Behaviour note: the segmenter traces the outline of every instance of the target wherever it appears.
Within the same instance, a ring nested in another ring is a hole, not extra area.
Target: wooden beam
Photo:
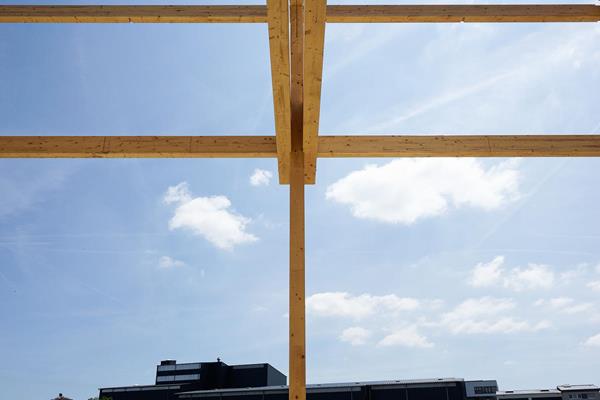
[[[279,184],[289,184],[290,157],[291,147],[291,116],[290,93],[290,68],[289,21],[288,0],[267,0],[270,55],[272,84],[274,107],[274,114],[278,160]]]
[[[522,5],[332,5],[327,7],[327,22],[332,23],[437,23],[460,22],[581,22],[595,22],[600,21],[600,7],[589,4],[553,4],[549,5],[533,4]]]
[[[47,6],[33,5],[25,6],[5,5],[0,7],[0,23],[263,23],[267,22],[267,8],[263,5],[222,5],[208,6],[188,5],[182,6],[169,5],[165,6],[153,5],[127,5],[107,6],[87,5],[65,6]]]
[[[0,136],[0,158],[215,158],[219,157],[230,158],[264,158],[277,156],[275,136]]]
[[[319,136],[318,157],[330,158],[359,157],[600,157],[600,135],[464,135],[412,136],[408,135],[392,136]],[[0,158],[241,158],[274,158],[278,156],[275,136],[0,136]]]
[[[326,7],[326,0],[305,0],[304,21],[304,82],[303,105],[303,150],[305,154],[305,183],[314,184],[316,179],[316,172],[318,141],[318,132],[320,112],[323,63]]]
[[[305,253],[304,245],[305,241],[304,220],[304,164],[303,141],[303,65],[304,13],[303,0],[290,0],[290,26],[291,90],[290,94],[291,106],[291,144],[290,195],[290,259],[289,316],[289,400],[306,400],[306,363],[305,334]]]
[[[447,135],[443,136],[320,136],[318,156],[323,157],[600,157],[600,135],[524,135],[456,136]]]

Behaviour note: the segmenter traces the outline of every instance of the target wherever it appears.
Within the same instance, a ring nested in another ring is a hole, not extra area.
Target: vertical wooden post
[[[290,277],[289,300],[289,400],[306,400],[305,329],[305,225],[304,204],[305,158],[303,148],[303,72],[303,61],[304,11],[303,0],[290,0],[290,71],[291,133],[290,180]]]
[[[291,158],[290,181],[290,250],[289,331],[289,400],[305,400],[306,396],[305,330],[305,245],[304,162],[304,152],[292,152]]]

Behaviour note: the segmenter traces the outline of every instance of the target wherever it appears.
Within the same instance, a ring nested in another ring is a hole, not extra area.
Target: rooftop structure
[[[286,384],[286,376],[269,364],[260,364],[228,365],[221,361],[213,362],[178,363],[174,360],[164,360],[157,366],[155,384],[142,386],[110,387],[100,389],[100,398],[108,397],[114,400],[172,400],[200,398],[238,400],[286,400],[289,395],[289,388]],[[433,379],[391,380],[379,381],[314,384],[307,386],[307,397],[311,400],[344,400],[348,399],[397,400],[495,400],[495,394],[498,389],[496,380],[480,380],[466,381],[460,378],[439,378]]]
[[[306,383],[305,320],[305,184],[316,184],[317,159],[321,157],[563,157],[600,157],[600,135],[518,135],[360,136],[319,136],[319,128],[325,28],[327,23],[497,23],[600,22],[600,6],[589,4],[565,4],[365,5],[329,5],[323,0],[267,0],[266,5],[116,6],[0,6],[0,23],[268,23],[275,129],[274,136],[158,136],[52,137],[20,136],[0,137],[0,157],[11,158],[129,158],[267,157],[277,158],[280,184],[290,184],[289,347],[290,399],[304,400]]]

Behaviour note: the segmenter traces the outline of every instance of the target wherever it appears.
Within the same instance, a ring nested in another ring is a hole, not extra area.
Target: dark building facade
[[[228,365],[220,361],[212,362],[178,364],[173,359],[160,362],[156,369],[155,385],[101,388],[99,397],[114,400],[180,400],[195,399],[218,400],[288,400],[288,389],[286,376],[269,364]],[[551,390],[513,391],[499,391],[496,380],[465,380],[458,378],[441,378],[439,379],[379,381],[307,385],[307,400],[600,400],[599,388],[593,385],[563,385]]]
[[[179,363],[174,360],[164,360],[156,367],[156,374],[155,385],[119,387],[101,388],[99,398],[105,397],[114,400],[175,400],[179,398],[177,394],[184,391],[193,391],[220,390],[239,388],[246,388],[285,385],[287,380],[286,376],[269,364],[228,365],[223,362]]]
[[[228,365],[222,362],[178,363],[174,360],[164,360],[156,367],[155,385],[100,388],[100,398],[108,398],[112,400],[182,400],[186,399],[239,400],[288,400],[287,377],[269,364]],[[307,400],[495,400],[493,395],[497,389],[497,381],[466,381],[456,378],[445,378],[441,379],[381,381],[307,385]]]
[[[466,386],[469,382],[456,378],[444,378],[440,379],[420,380],[406,380],[321,384],[307,385],[307,400],[445,400],[486,399],[491,398],[489,394],[467,396]],[[201,390],[178,393],[176,399],[196,399],[219,400],[223,399],[232,400],[288,400],[288,390],[287,386],[246,388],[218,390]],[[495,381],[480,381],[480,386],[487,385],[493,385],[488,391],[495,391],[497,386]]]

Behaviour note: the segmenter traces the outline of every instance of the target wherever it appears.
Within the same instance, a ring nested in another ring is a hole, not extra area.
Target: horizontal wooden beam
[[[169,5],[165,6],[155,5],[127,5],[105,6],[87,5],[65,6],[22,6],[6,5],[0,7],[0,23],[267,23],[267,8],[263,5],[214,5],[209,6],[187,5],[183,6]]]
[[[419,23],[480,22],[600,22],[600,7],[589,4],[539,4],[501,5],[328,5],[326,21],[330,23]],[[107,6],[85,5],[72,6],[4,5],[0,7],[0,23],[267,23],[267,7],[263,5],[179,5],[175,6],[145,5],[129,5]]]
[[[515,23],[532,22],[595,22],[600,21],[600,6],[585,4],[557,4],[545,5],[526,4],[522,5],[331,5],[327,7],[327,23],[429,23],[474,22],[480,23],[487,22],[511,22]]]
[[[0,158],[265,158],[277,156],[275,136],[0,136]]]
[[[442,136],[320,136],[318,157],[600,157],[600,135],[523,135],[457,136],[446,135]]]
[[[318,157],[330,158],[359,157],[600,157],[600,135],[483,135],[397,136],[319,136]],[[0,136],[0,158],[277,158],[277,152],[275,136]]]

